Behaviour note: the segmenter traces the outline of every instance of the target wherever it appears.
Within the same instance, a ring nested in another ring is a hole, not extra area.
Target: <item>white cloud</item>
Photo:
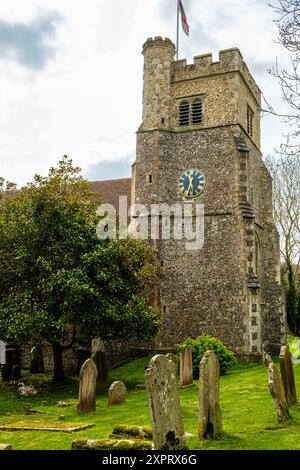
[[[43,70],[31,70],[16,61],[0,61],[0,99],[0,175],[22,184],[31,179],[34,173],[44,173],[64,154],[71,156],[77,164],[85,170],[101,161],[117,161],[135,153],[135,133],[141,121],[142,103],[142,76],[143,58],[141,54],[142,45],[147,37],[158,35],[175,38],[176,2],[172,0],[118,0],[114,3],[108,0],[73,1],[65,0],[3,0],[0,4],[0,19],[6,22],[29,24],[50,11],[56,11],[65,20],[56,25],[56,56],[49,60]],[[218,50],[234,46],[239,47],[260,87],[265,91],[269,99],[276,103],[280,92],[275,80],[269,77],[266,68],[274,63],[276,55],[285,61],[282,49],[274,43],[276,30],[272,20],[272,12],[266,1],[250,0],[183,0],[191,29],[190,39],[181,34],[181,57],[187,57],[191,62],[193,55],[212,51],[217,58]],[[263,121],[263,150],[268,153],[280,142],[281,124],[267,116]]]

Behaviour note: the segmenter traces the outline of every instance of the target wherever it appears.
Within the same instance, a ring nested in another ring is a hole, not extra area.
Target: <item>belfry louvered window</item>
[[[179,113],[178,120],[179,126],[188,126],[190,122],[190,105],[188,101],[181,101],[179,105]]]
[[[203,123],[203,101],[199,97],[195,99],[187,99],[183,100],[179,103],[178,110],[178,125],[181,127],[195,125]]]
[[[197,124],[202,123],[202,100],[198,99],[197,99],[192,102],[192,124]]]

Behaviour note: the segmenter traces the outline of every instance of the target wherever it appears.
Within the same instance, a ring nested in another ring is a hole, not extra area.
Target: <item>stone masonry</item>
[[[243,355],[261,355],[263,350],[277,354],[285,339],[285,313],[280,282],[279,241],[272,214],[272,180],[262,160],[260,148],[260,124],[261,94],[238,49],[221,50],[218,62],[212,62],[211,53],[195,57],[193,64],[187,65],[185,60],[174,61],[175,47],[170,39],[149,38],[143,46],[144,65],[143,121],[137,133],[137,153],[132,176],[132,202],[146,205],[164,203],[170,204],[187,202],[178,189],[178,180],[185,171],[192,168],[201,170],[205,176],[206,186],[202,194],[189,202],[205,204],[204,247],[198,251],[186,251],[185,246],[186,240],[166,240],[154,241],[162,267],[162,275],[155,302],[162,314],[163,324],[154,346],[171,348],[186,338],[206,334],[218,337],[237,353]],[[189,102],[201,99],[203,116],[201,123],[179,126],[179,106],[182,101]],[[250,130],[248,114],[250,108],[252,114]]]

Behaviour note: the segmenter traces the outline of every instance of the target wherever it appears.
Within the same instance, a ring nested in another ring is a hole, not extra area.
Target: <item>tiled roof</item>
[[[131,203],[131,178],[124,178],[122,179],[111,180],[95,181],[91,182],[91,190],[98,193],[101,193],[101,202],[112,204],[118,211],[119,203],[119,196],[127,196],[128,208],[130,207]]]

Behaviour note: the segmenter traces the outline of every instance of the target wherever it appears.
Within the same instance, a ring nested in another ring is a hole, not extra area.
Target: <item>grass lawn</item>
[[[86,415],[78,415],[76,408],[78,388],[78,382],[74,380],[63,386],[55,387],[49,384],[50,375],[39,376],[39,396],[33,399],[18,398],[15,394],[16,386],[0,383],[0,425],[15,424],[26,426],[35,424],[39,426],[71,426],[80,424],[95,423],[94,428],[70,434],[51,432],[27,431],[18,431],[12,432],[0,431],[0,443],[11,443],[16,450],[31,449],[41,450],[58,449],[70,449],[73,439],[102,438],[108,437],[115,424],[149,425],[149,414],[146,391],[135,391],[135,385],[143,382],[144,369],[150,358],[142,358],[111,372],[109,383],[115,380],[124,380],[129,390],[126,403],[108,408],[106,390],[97,396],[97,412]],[[184,417],[185,431],[193,435],[188,440],[189,449],[300,449],[300,404],[291,409],[292,422],[285,426],[278,426],[272,400],[269,392],[267,368],[263,365],[250,363],[241,363],[221,378],[221,404],[223,420],[223,437],[217,441],[198,441],[197,433],[198,387],[180,390],[180,399]],[[24,403],[31,403],[32,408],[45,413],[25,416],[23,410]],[[300,391],[300,364],[294,367],[297,386]],[[73,405],[66,408],[59,408],[54,405],[59,401],[65,401]],[[65,420],[59,420],[60,415],[65,415]]]

